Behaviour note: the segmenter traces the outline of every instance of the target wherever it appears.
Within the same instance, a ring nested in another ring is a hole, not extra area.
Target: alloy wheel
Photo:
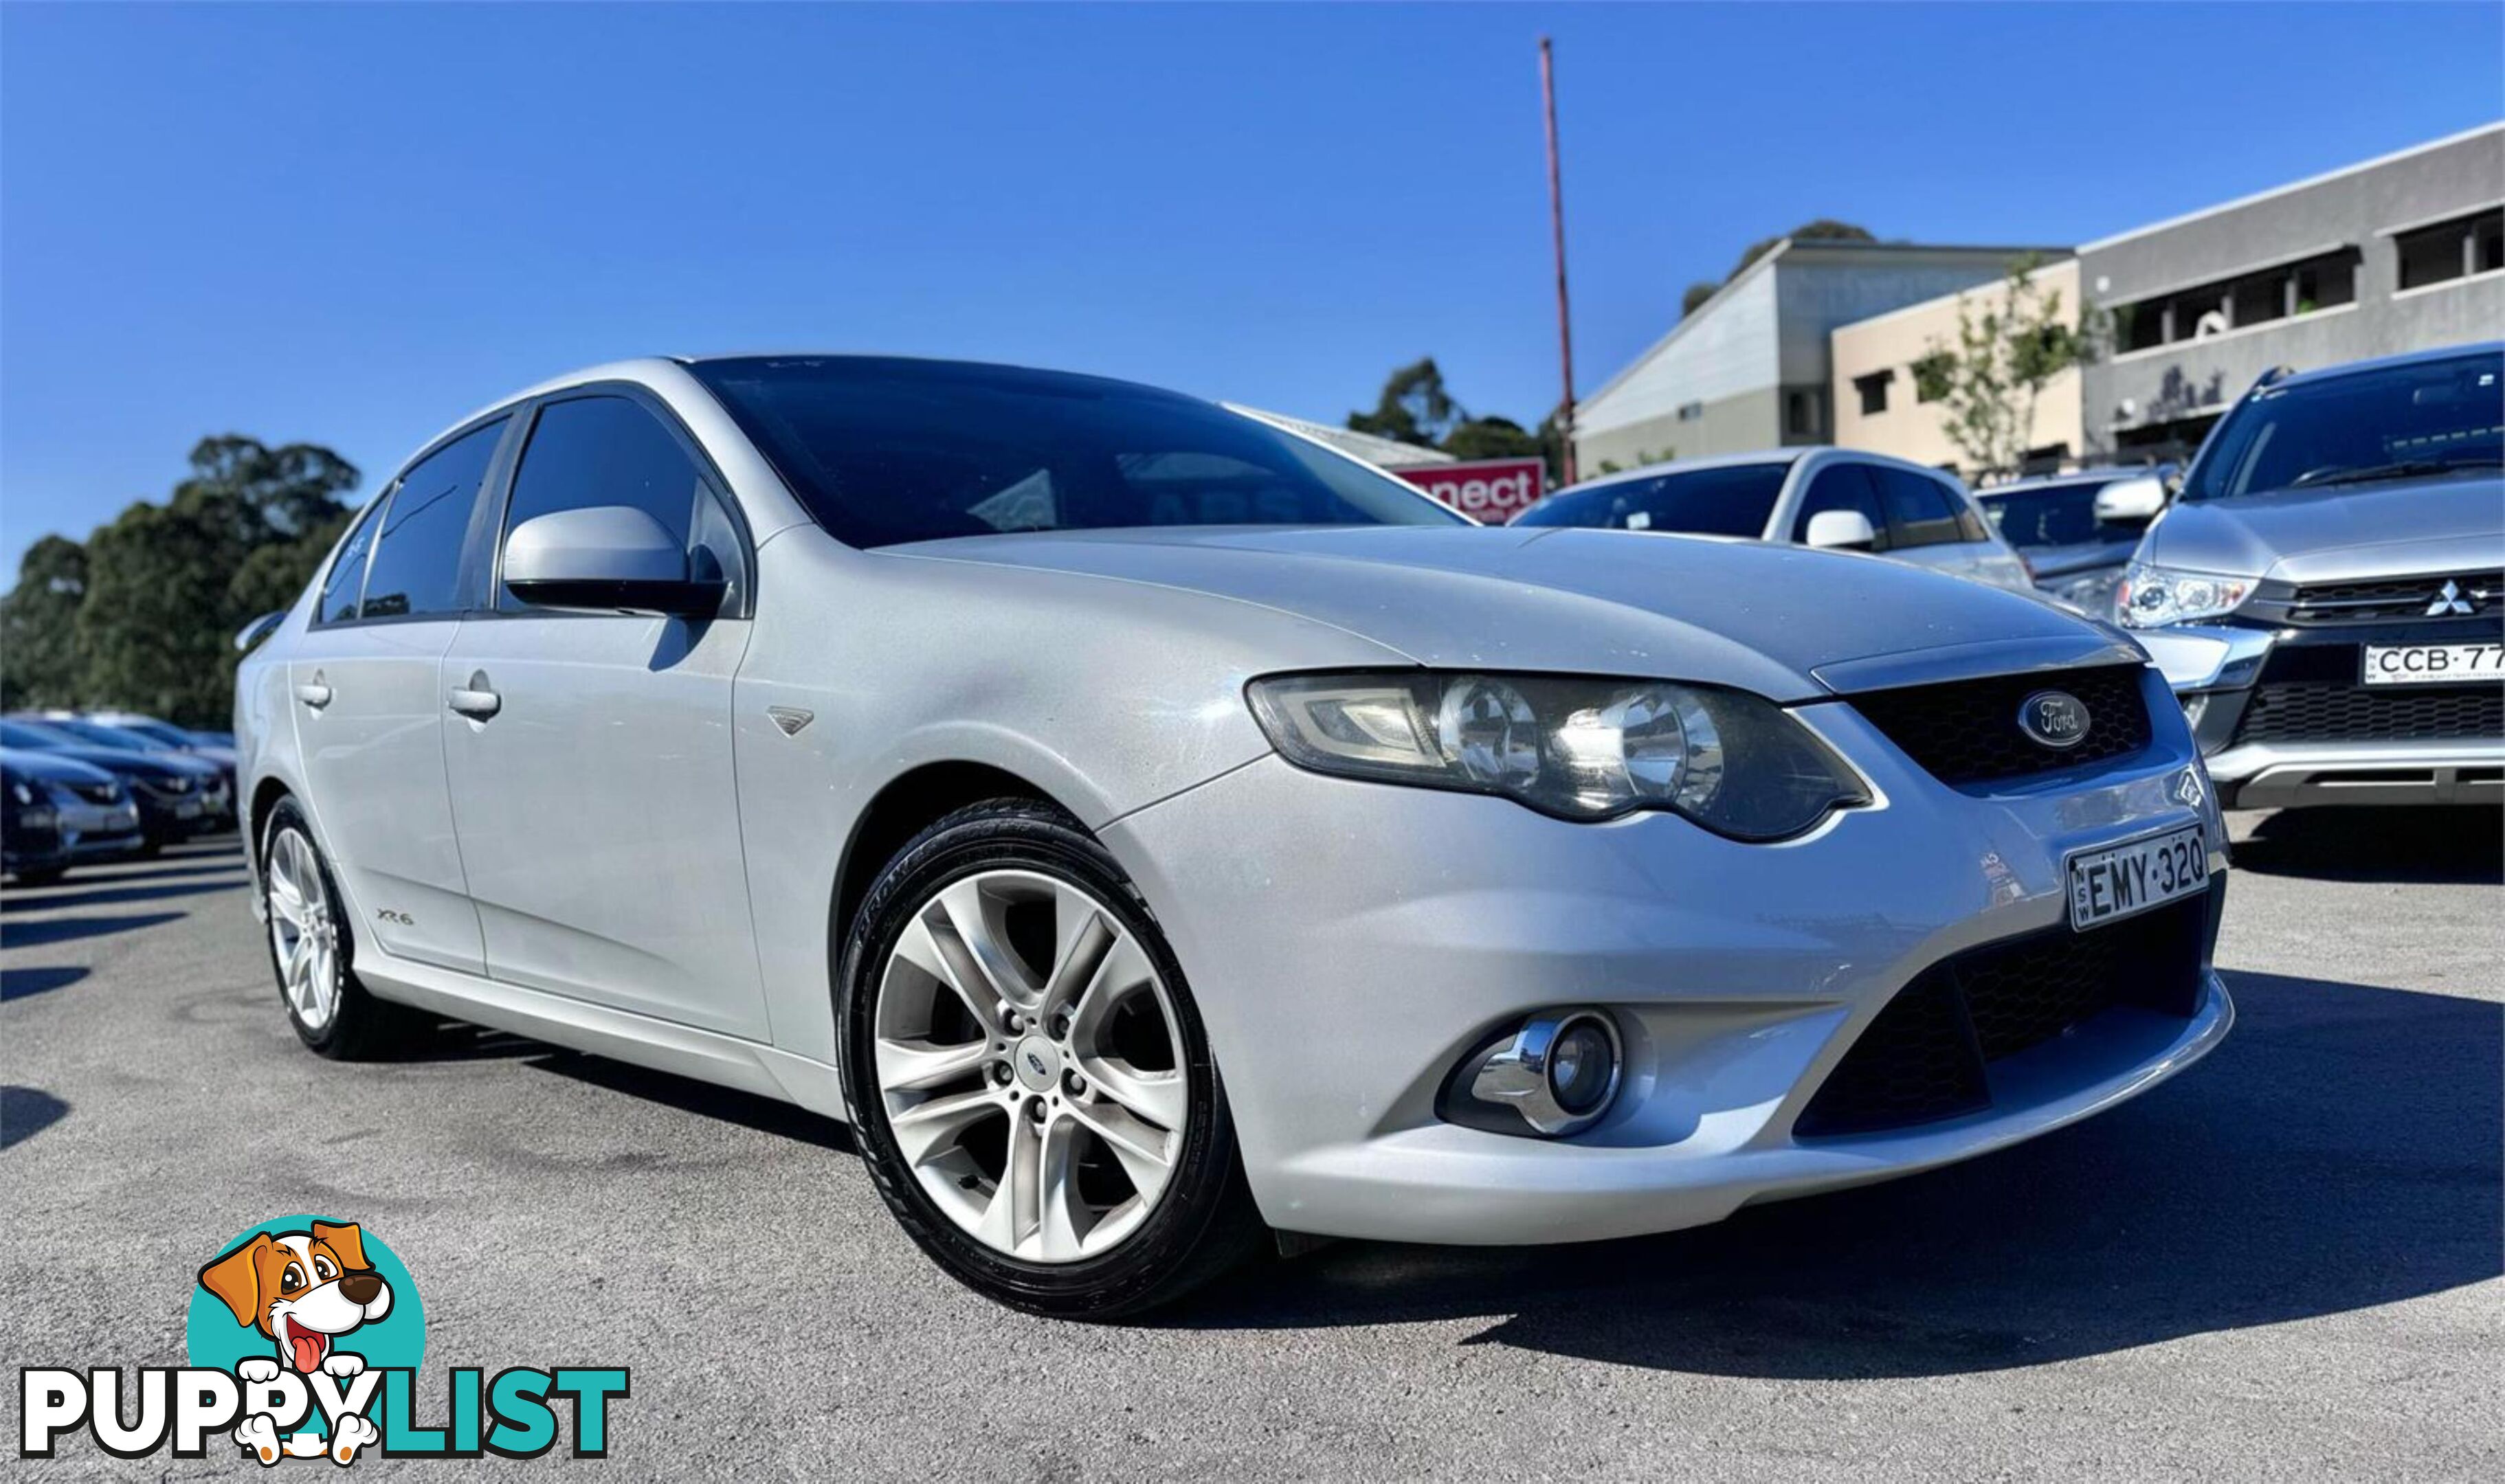
[[[337,1013],[340,997],[337,931],[331,899],[314,846],[301,831],[288,826],[272,835],[266,876],[269,924],[284,998],[307,1031],[320,1033]]]
[[[915,909],[882,968],[873,1021],[873,1067],[882,1108],[900,1154],[924,1192],[955,1225],[997,1253],[1035,1263],[1069,1263],[1109,1252],[1145,1222],[1165,1192],[1181,1151],[1190,1099],[1174,1003],[1147,951],[1109,906],[1081,886],[1036,871],[997,868],[943,883]]]

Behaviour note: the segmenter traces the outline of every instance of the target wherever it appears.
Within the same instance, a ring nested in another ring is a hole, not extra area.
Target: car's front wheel
[[[1170,1300],[1248,1256],[1262,1240],[1206,1037],[1181,970],[1138,892],[1107,851],[1057,809],[1006,799],[960,810],[920,834],[886,866],[860,909],[843,956],[837,1004],[850,1110],[859,1143],[883,1199],[921,1247],[961,1282],[1013,1308],[1069,1318],[1112,1319]]]
[[[277,803],[266,825],[260,854],[272,966],[289,1021],[305,1045],[320,1054],[338,1059],[362,1059],[396,1049],[410,1037],[420,1023],[414,1012],[372,998],[353,972],[354,940],[330,869],[299,806],[290,798]]]

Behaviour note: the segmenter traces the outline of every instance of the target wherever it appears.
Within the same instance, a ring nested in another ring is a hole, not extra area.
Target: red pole
[[[1575,399],[1573,382],[1562,200],[1551,41],[1543,36],[1539,43],[1546,137],[1547,169],[1551,209],[1563,392],[1559,422],[1562,448],[1561,474],[1566,485],[1575,483],[1577,475],[1573,439]]]

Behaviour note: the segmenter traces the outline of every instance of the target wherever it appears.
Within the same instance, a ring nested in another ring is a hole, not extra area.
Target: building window
[[[1852,379],[1852,384],[1858,397],[1860,413],[1865,417],[1882,414],[1888,410],[1888,388],[1894,376],[1893,369],[1885,369]]]
[[[2310,314],[2355,301],[2357,268],[2363,255],[2351,246],[2314,257],[2117,305],[2113,311],[2115,347],[2125,353],[2197,340],[2229,330]]]
[[[1818,395],[1815,390],[1791,389],[1786,391],[1784,400],[1785,411],[1784,424],[1786,436],[1813,437],[1819,435],[1822,424]]]
[[[2505,267],[2505,208],[2492,208],[2394,235],[2398,261],[2398,287],[2405,291]]]
[[[1691,401],[1679,405],[1676,410],[1676,420],[1682,422],[1696,421],[1702,417],[1705,409],[1702,401]]]

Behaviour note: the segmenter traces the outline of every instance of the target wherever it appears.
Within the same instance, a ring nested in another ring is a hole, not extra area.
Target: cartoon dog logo
[[[392,1289],[366,1260],[360,1226],[316,1221],[304,1232],[260,1232],[199,1270],[198,1283],[225,1305],[239,1325],[257,1329],[275,1345],[275,1358],[249,1357],[236,1365],[237,1374],[248,1383],[274,1380],[283,1365],[300,1374],[318,1373],[344,1380],[365,1370],[363,1356],[337,1348],[339,1338],[390,1312]],[[342,1435],[330,1441],[339,1463],[347,1463],[361,1443],[371,1442],[374,1429],[360,1416],[341,1418]],[[282,1451],[265,1417],[254,1419],[262,1425],[249,1439],[239,1427],[236,1440],[259,1451],[266,1465]],[[283,1451],[294,1456],[320,1456],[325,1444],[317,1434],[299,1433],[288,1439]]]

